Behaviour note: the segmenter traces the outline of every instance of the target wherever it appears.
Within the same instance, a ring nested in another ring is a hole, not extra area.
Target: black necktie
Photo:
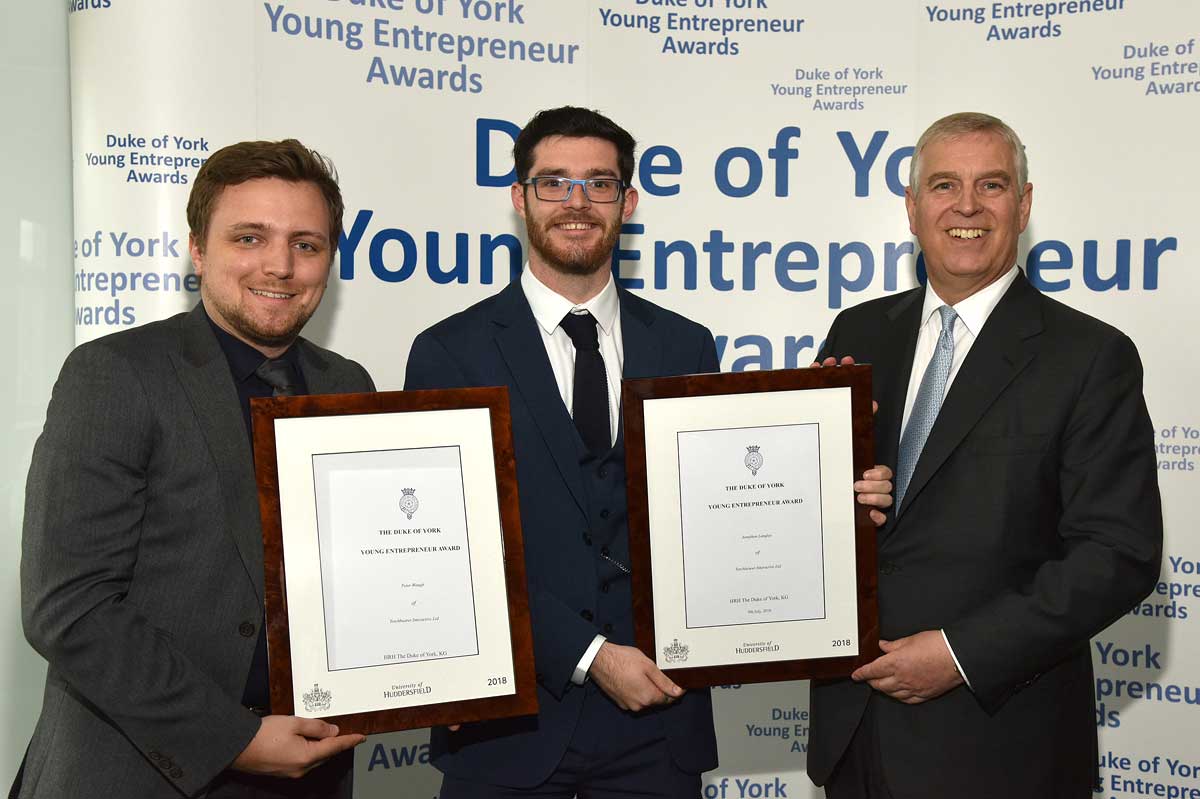
[[[589,312],[580,314],[568,313],[559,324],[571,339],[576,350],[573,389],[573,403],[572,416],[582,439],[589,450],[594,453],[603,453],[611,448],[609,408],[606,372],[603,360],[599,351],[596,321]]]
[[[295,396],[297,392],[295,373],[290,363],[282,359],[267,359],[255,370],[255,374],[273,389],[273,396]]]

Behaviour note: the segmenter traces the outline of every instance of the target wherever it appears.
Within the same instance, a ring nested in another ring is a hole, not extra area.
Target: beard
[[[274,318],[255,318],[247,309],[235,304],[228,304],[221,298],[212,296],[206,297],[202,297],[206,307],[211,309],[232,328],[231,333],[254,346],[273,348],[290,346],[298,337],[301,331],[316,309],[316,304],[309,308],[300,309],[290,317]]]
[[[530,247],[540,255],[547,265],[559,272],[572,275],[592,275],[610,265],[612,251],[616,245],[620,231],[620,221],[609,222],[598,216],[574,213],[562,213],[539,220],[527,217],[527,231]],[[584,222],[599,225],[603,231],[600,239],[594,244],[579,242],[554,243],[551,239],[553,225],[571,222]]]

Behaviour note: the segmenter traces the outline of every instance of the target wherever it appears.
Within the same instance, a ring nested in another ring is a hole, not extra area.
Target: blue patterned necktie
[[[953,361],[954,349],[954,325],[958,317],[953,308],[943,305],[937,309],[941,317],[942,326],[933,355],[921,380],[910,417],[900,442],[895,495],[897,512],[900,507],[917,462],[939,412],[944,396]]]

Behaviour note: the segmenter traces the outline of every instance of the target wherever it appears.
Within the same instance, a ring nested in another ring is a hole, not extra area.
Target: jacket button
[[[241,636],[249,638],[254,635],[256,628],[254,624],[248,621],[244,621],[238,626],[238,631]]]
[[[170,771],[170,776],[177,780],[183,777],[183,773],[182,769],[175,765]]]
[[[163,759],[163,757],[157,750],[153,750],[148,753],[149,759],[157,763]]]
[[[593,615],[591,611],[587,609],[585,609],[580,612],[581,617],[590,622],[593,620]]]
[[[602,628],[605,635],[611,635],[614,629],[612,623],[605,623]]]
[[[610,511],[607,509],[602,509],[599,514],[602,519],[608,519],[610,515]]]
[[[589,548],[592,544],[592,537],[590,536],[590,532],[585,531],[583,534],[583,541]]]
[[[886,575],[892,575],[896,570],[895,564],[889,561],[885,561],[879,564],[879,573]]]
[[[610,589],[609,583],[606,582],[601,584],[600,589],[601,592],[606,594],[609,593]]]
[[[607,477],[608,473],[608,466],[601,466],[598,471],[598,476],[602,479]]]

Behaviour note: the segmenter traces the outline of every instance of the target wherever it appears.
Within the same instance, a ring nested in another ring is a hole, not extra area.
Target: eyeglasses
[[[626,186],[623,182],[615,178],[572,179],[556,176],[535,176],[522,181],[522,185],[532,185],[538,200],[554,202],[565,202],[569,200],[575,186],[580,186],[589,203],[612,203],[619,200]]]

